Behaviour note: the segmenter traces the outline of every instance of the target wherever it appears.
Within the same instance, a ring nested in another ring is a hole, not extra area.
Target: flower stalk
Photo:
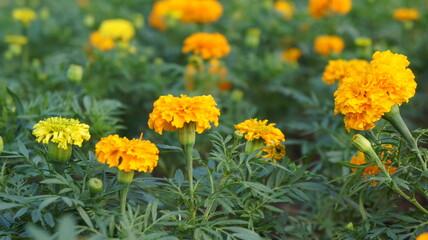
[[[390,112],[384,114],[383,118],[389,122],[405,140],[410,147],[412,151],[416,152],[416,153],[424,171],[428,171],[426,159],[424,159],[420,150],[417,145],[417,141],[413,137],[411,133],[400,114],[399,108],[397,104],[396,104],[391,108]]]
[[[118,182],[124,185],[120,192],[120,205],[122,214],[124,215],[126,210],[126,202],[129,189],[130,185],[132,182],[134,175],[134,171],[127,172],[122,170],[119,170],[117,174],[117,176]]]
[[[391,187],[394,191],[407,200],[411,203],[421,211],[426,214],[428,214],[428,210],[423,207],[414,197],[411,197],[404,193],[393,180],[388,171],[386,170],[384,165],[379,158],[373,149],[369,141],[363,136],[359,134],[355,134],[352,139],[353,143],[358,149],[359,150],[364,153],[369,162],[375,162],[377,166],[381,169],[382,172],[391,184]]]

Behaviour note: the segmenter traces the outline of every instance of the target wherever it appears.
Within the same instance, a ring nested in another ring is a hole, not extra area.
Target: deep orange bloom
[[[191,52],[195,55],[200,55],[203,59],[220,58],[226,56],[231,52],[231,48],[225,36],[219,33],[195,33],[188,37],[184,41],[184,45],[182,49],[183,53]]]
[[[350,162],[351,163],[355,165],[360,165],[367,164],[364,153],[359,151],[357,151],[358,156],[353,156]],[[380,167],[375,164],[365,167],[363,171],[363,175],[375,175],[381,172],[381,171]],[[390,159],[382,161],[382,162],[385,166],[385,168],[391,175],[395,174],[395,173],[397,169],[396,167],[391,166],[392,163]],[[354,172],[358,170],[357,168],[350,169]],[[389,144],[388,148],[392,148],[391,144],[390,146]],[[374,183],[371,184],[375,184],[375,181]],[[383,153],[382,156],[384,155]]]
[[[428,232],[424,232],[426,233],[423,233],[417,236],[416,239],[417,240],[428,240]]]
[[[91,33],[89,41],[92,46],[97,48],[103,51],[107,51],[113,49],[115,45],[114,40],[111,38],[103,36],[97,31],[92,33]]]
[[[130,140],[125,137],[121,138],[116,134],[101,139],[95,146],[95,154],[99,162],[105,163],[112,167],[116,167],[121,170],[128,172],[134,171],[152,172],[157,165],[159,157],[158,158],[159,151],[155,144],[147,140],[135,139]]]
[[[279,0],[275,2],[274,5],[275,10],[282,14],[285,19],[289,20],[293,17],[294,11],[294,5],[291,3],[286,1],[280,0]]]
[[[393,15],[394,19],[401,21],[416,20],[418,20],[420,17],[419,11],[417,9],[405,8],[400,8],[395,10],[394,9]]]
[[[196,122],[196,132],[201,133],[206,129],[210,129],[211,127],[210,122],[213,122],[215,126],[218,126],[218,118],[220,115],[220,110],[216,107],[216,103],[211,95],[206,95],[193,97],[189,97],[185,95],[181,95],[180,97],[175,97],[171,95],[162,96],[154,102],[154,109],[150,114],[148,124],[150,128],[155,130],[157,133],[162,134],[163,130],[170,131],[174,131],[179,128],[183,128],[185,123]]]
[[[316,38],[314,42],[314,48],[315,52],[324,56],[328,56],[333,52],[338,53],[336,54],[341,53],[345,45],[343,39],[337,36],[324,35]]]
[[[348,13],[351,10],[352,6],[352,0],[309,0],[309,11],[312,17],[317,19],[323,17],[332,13],[338,13],[344,15]]]

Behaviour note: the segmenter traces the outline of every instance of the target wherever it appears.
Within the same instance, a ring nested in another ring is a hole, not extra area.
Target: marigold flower
[[[284,51],[283,51],[281,56],[283,61],[289,63],[296,63],[301,56],[302,56],[302,52],[300,49],[296,48],[289,48]]]
[[[216,0],[165,0],[161,1],[157,1],[154,5],[149,17],[149,22],[151,26],[162,31],[168,29],[168,20],[175,20],[180,21],[184,23],[208,23],[217,21],[221,16],[223,12],[222,5]]]
[[[330,14],[331,13],[338,13],[344,15],[348,13],[351,10],[352,6],[352,0],[309,0],[309,11],[312,17],[316,19],[323,17]]]
[[[189,97],[185,95],[181,95],[180,97],[175,97],[171,95],[166,96],[162,96],[154,102],[154,109],[150,114],[148,124],[150,128],[155,130],[157,133],[162,134],[163,130],[170,131],[175,131],[176,129],[183,128],[185,123],[196,122],[196,132],[201,133],[206,129],[211,129],[210,121],[216,126],[218,126],[218,118],[220,115],[220,111],[216,106],[217,104],[211,95],[206,95],[193,97]]]
[[[37,18],[37,15],[35,11],[29,8],[18,8],[13,10],[12,15],[14,20],[21,21],[23,24],[28,25],[29,23]]]
[[[107,37],[112,39],[121,41],[126,43],[130,41],[134,36],[135,34],[135,30],[131,22],[127,20],[123,19],[110,19],[108,20],[104,20],[101,24],[99,29],[99,33],[104,37]]]
[[[286,154],[286,149],[284,145],[279,143],[280,144],[270,145],[266,145],[263,149],[264,153],[265,152],[267,153],[261,157],[272,159],[276,164],[276,161],[282,159]]]
[[[324,56],[328,56],[333,52],[337,53],[335,54],[341,53],[345,45],[343,39],[337,36],[335,36],[323,35],[316,38],[314,42],[314,46],[315,52],[316,52]]]
[[[292,3],[286,1],[280,0],[279,0],[275,2],[274,5],[275,10],[282,14],[285,19],[290,20],[292,17],[294,13],[294,7]]]
[[[401,21],[416,20],[418,20],[420,17],[419,11],[417,9],[407,8],[400,8],[395,10],[394,9],[393,15],[394,19]]]
[[[28,38],[24,36],[20,35],[6,35],[4,39],[6,43],[14,45],[17,45],[22,46],[27,44],[28,42]]]
[[[416,86],[415,77],[410,69],[406,67],[410,64],[405,55],[391,53],[389,50],[384,52],[377,52],[373,54],[373,59],[369,64],[364,73],[347,77],[344,79],[335,93],[335,114],[341,113],[345,115],[344,121],[347,130],[353,129],[360,130],[366,130],[374,128],[374,122],[378,121],[385,113],[390,111],[391,107],[395,104],[400,105],[404,102],[408,102],[409,98],[414,97]]]
[[[358,156],[353,156],[350,162],[352,164],[356,165],[360,165],[367,164],[364,153],[359,151],[357,151]],[[371,165],[366,167],[365,167],[363,171],[363,175],[375,175],[380,172],[381,172],[381,169],[376,165]],[[390,165],[392,164],[392,163],[390,159],[381,162],[385,165],[385,169],[392,175],[396,173],[397,168]],[[350,169],[354,172],[358,170],[357,168],[352,168]]]
[[[330,60],[324,71],[322,79],[325,83],[329,84],[333,84],[337,80],[340,84],[344,78],[350,76],[364,73],[369,63],[365,60],[353,59],[348,61],[339,59],[340,60]]]
[[[59,117],[52,117],[47,119],[39,121],[33,128],[33,135],[37,137],[36,141],[41,142],[47,144],[50,142],[58,144],[58,148],[61,148],[65,150],[72,144],[76,145],[80,147],[82,146],[83,141],[86,141],[90,139],[89,126],[85,124],[80,123],[80,121],[75,119],[70,119]]]
[[[424,232],[426,233],[423,233],[417,236],[416,239],[417,240],[428,240],[428,232]]]
[[[184,41],[184,45],[182,49],[182,53],[192,52],[196,55],[200,55],[204,59],[216,58],[220,58],[226,56],[231,52],[231,48],[225,36],[219,33],[195,33],[188,37]]]
[[[103,51],[107,51],[113,49],[115,45],[115,43],[113,39],[112,38],[101,35],[99,31],[98,31],[91,33],[89,41],[92,46],[99,49]]]
[[[267,145],[278,145],[281,141],[285,141],[285,137],[281,130],[275,127],[276,123],[271,123],[267,124],[268,120],[247,119],[243,122],[238,124],[234,126],[236,130],[246,135],[243,136],[248,140],[246,141],[251,141],[259,139],[263,139]]]
[[[95,154],[100,162],[108,164],[111,167],[116,167],[120,170],[127,172],[135,171],[152,172],[157,165],[159,157],[159,151],[155,144],[147,140],[135,139],[130,140],[125,137],[121,138],[117,134],[113,135],[110,135],[101,139],[95,146]]]

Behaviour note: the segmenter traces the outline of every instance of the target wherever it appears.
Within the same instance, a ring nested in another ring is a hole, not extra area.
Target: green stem
[[[126,206],[126,202],[129,189],[130,185],[131,184],[125,184],[125,185],[122,189],[120,193],[120,203],[122,216],[125,216]]]
[[[392,126],[396,129],[405,140],[408,144],[413,152],[416,152],[418,158],[421,163],[423,170],[426,171],[428,170],[427,165],[426,158],[425,161],[420,150],[417,145],[417,141],[416,140],[412,135],[410,131],[402,118],[400,114],[398,105],[394,105],[391,109],[390,112],[384,114],[383,118],[389,122],[390,122]]]
[[[382,164],[379,158],[372,148],[371,150],[365,153],[368,155],[369,159],[373,160],[376,164],[381,170],[384,175],[388,178],[391,183],[392,189],[401,196],[407,200],[424,213],[428,215],[428,210],[427,210],[422,206],[419,203],[413,196],[413,198],[404,193],[397,185],[392,179],[389,173],[385,168],[384,164]]]
[[[188,178],[189,184],[190,204],[189,212],[190,216],[195,217],[194,195],[193,176],[193,154],[192,156],[193,145],[191,144],[187,144],[183,146],[183,148],[186,160],[187,166]]]

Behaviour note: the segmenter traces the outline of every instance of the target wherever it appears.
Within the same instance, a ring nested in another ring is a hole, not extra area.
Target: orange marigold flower
[[[152,172],[157,165],[159,157],[158,158],[159,151],[155,144],[147,140],[135,139],[130,140],[125,137],[121,138],[116,134],[101,139],[95,146],[95,154],[100,162],[108,164],[111,167],[116,167],[121,170],[128,172],[134,171]]]
[[[357,151],[358,156],[353,156],[350,162],[352,164],[356,165],[360,165],[367,164],[364,153],[359,151]],[[363,175],[374,175],[382,171],[381,170],[378,165],[371,165],[366,167],[365,167],[363,171]],[[397,169],[396,167],[391,166],[392,163],[390,159],[381,162],[385,164],[385,168],[391,175],[395,174],[395,173]],[[350,168],[353,172],[357,171],[357,168]]]
[[[426,233],[423,233],[417,236],[416,239],[417,240],[428,240],[428,232],[424,232]]]
[[[316,19],[323,17],[331,13],[338,13],[343,15],[348,13],[351,10],[352,6],[352,0],[309,0],[309,11],[312,17]]]
[[[281,57],[284,62],[289,63],[296,63],[298,60],[302,55],[302,51],[298,48],[289,48],[282,52]]]
[[[404,102],[408,102],[409,99],[414,96],[416,87],[415,77],[411,70],[407,68],[409,62],[405,55],[391,53],[389,50],[384,52],[377,52],[373,54],[373,59],[369,64],[364,73],[351,76],[344,78],[342,82],[335,93],[335,114],[343,113],[345,116],[344,120],[346,129],[366,130],[374,128],[374,122],[378,121],[385,113],[390,111],[391,107],[395,104],[400,105]]]
[[[221,16],[223,12],[223,8],[221,4],[216,0],[165,0],[161,1],[157,1],[154,5],[149,17],[149,22],[151,26],[162,31],[168,29],[168,21],[180,21],[184,23],[208,23],[217,21]]]
[[[274,145],[278,144],[282,141],[285,141],[285,137],[281,130],[275,127],[276,123],[271,123],[267,124],[268,120],[247,119],[243,122],[238,124],[234,126],[236,130],[244,135],[248,142],[257,139],[263,139],[267,145]]]
[[[267,153],[261,157],[272,159],[276,164],[276,161],[282,159],[286,154],[286,149],[284,145],[279,143],[278,144],[270,145],[266,145],[263,149],[264,153],[265,152]]]
[[[316,38],[314,42],[314,46],[315,52],[316,52],[324,56],[328,56],[333,52],[338,53],[336,54],[341,53],[344,47],[344,43],[343,39],[337,36],[335,36],[324,35]]]
[[[201,133],[206,129],[210,129],[211,127],[210,122],[213,122],[215,126],[218,126],[218,118],[220,115],[220,110],[215,106],[217,105],[214,99],[211,95],[206,95],[193,97],[189,97],[185,95],[181,95],[180,97],[175,97],[171,95],[162,96],[154,102],[154,109],[150,114],[148,124],[150,128],[155,130],[157,133],[162,134],[163,130],[170,131],[174,131],[179,128],[183,127],[185,123],[196,122],[196,132]]]
[[[369,63],[365,60],[353,59],[348,61],[339,59],[340,60],[330,60],[324,71],[322,79],[325,83],[329,84],[333,84],[337,80],[340,84],[344,78],[350,76],[364,73],[366,68]]]
[[[274,2],[274,6],[275,10],[279,12],[285,19],[290,20],[292,17],[294,13],[294,6],[292,3],[285,1],[281,0]]]
[[[394,9],[393,15],[394,19],[401,21],[414,20],[418,20],[420,17],[419,11],[417,9],[407,8],[400,8],[395,10]]]
[[[226,56],[231,52],[231,48],[225,36],[219,33],[195,33],[188,37],[184,41],[184,45],[182,49],[182,53],[192,52],[196,55],[200,55],[204,59],[216,58],[220,58]]]
[[[98,31],[91,33],[89,41],[92,46],[99,49],[103,51],[107,51],[113,49],[115,45],[114,40],[111,38],[103,36]]]

